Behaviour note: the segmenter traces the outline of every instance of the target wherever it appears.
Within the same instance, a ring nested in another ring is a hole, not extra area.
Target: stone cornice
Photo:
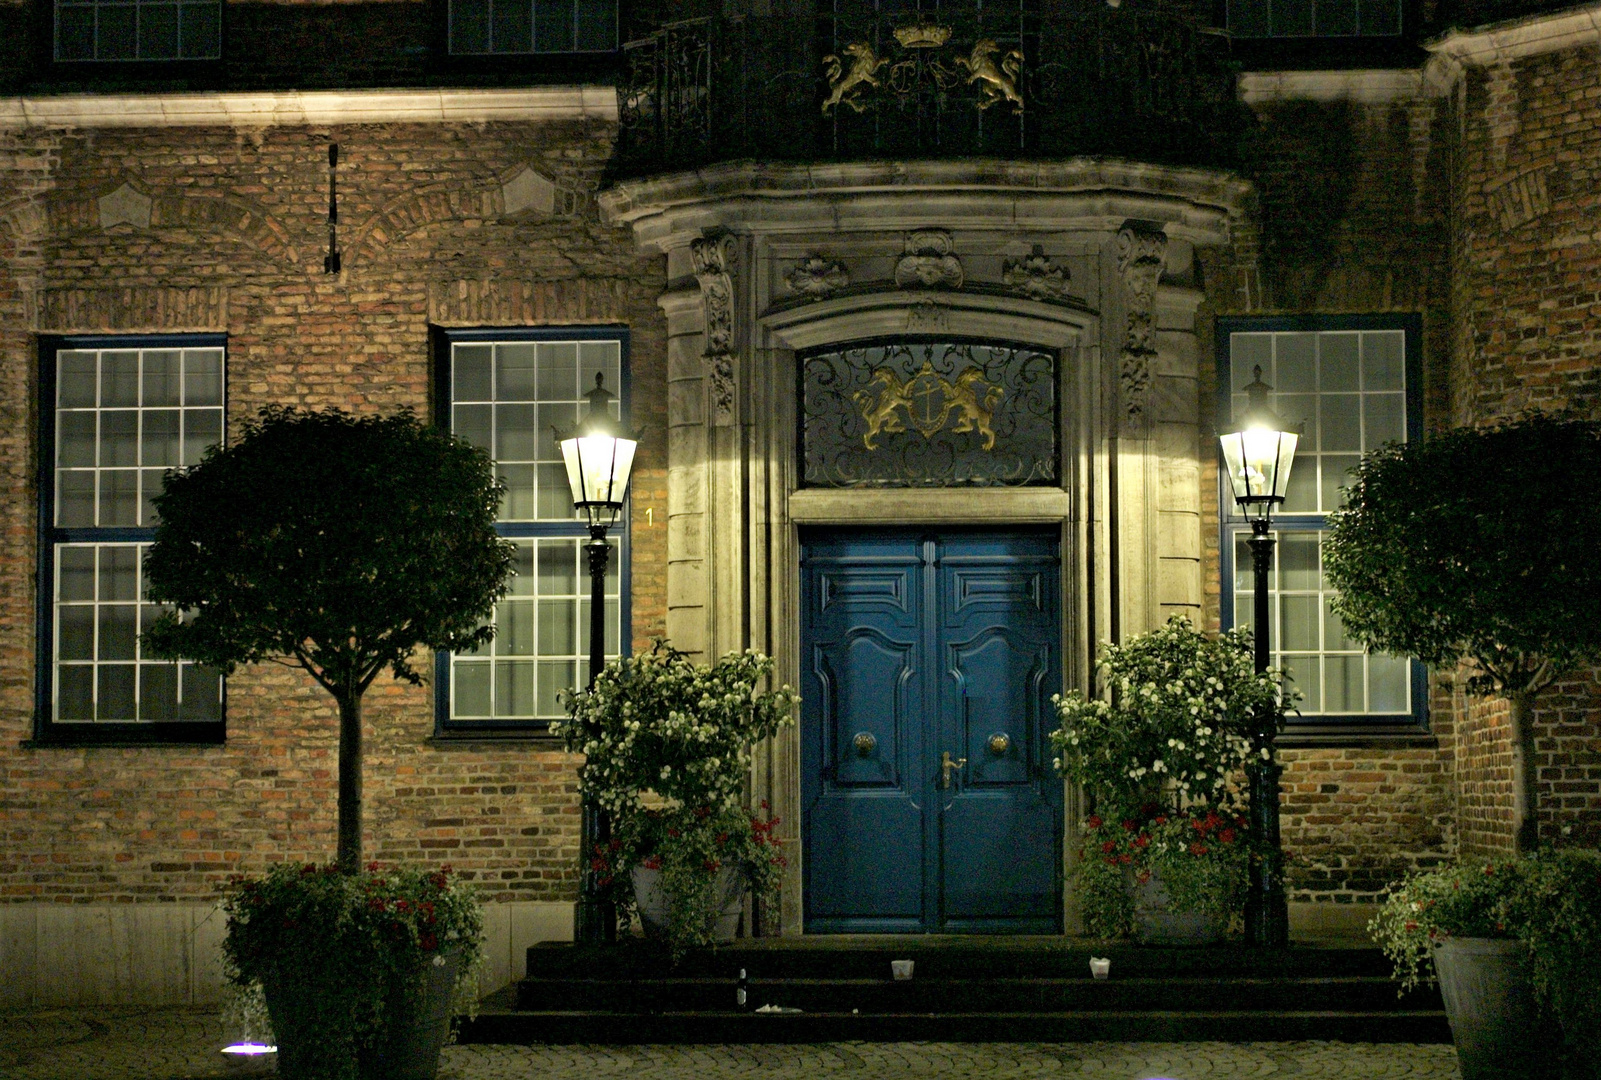
[[[1424,45],[1434,57],[1462,65],[1481,67],[1601,42],[1601,3],[1593,3],[1556,12],[1531,16],[1470,29],[1453,31]]]
[[[33,128],[153,128],[207,126],[240,128],[371,123],[478,123],[498,121],[560,121],[584,119],[617,120],[616,92],[610,86],[546,86],[514,89],[424,89],[75,95],[0,98],[0,131]]]
[[[711,229],[776,234],[813,231],[894,230],[939,225],[971,230],[1048,228],[1114,231],[1129,219],[1159,221],[1169,235],[1203,245],[1226,243],[1231,220],[1243,213],[1251,187],[1234,173],[1110,160],[1075,159],[1049,162],[986,160],[882,162],[804,165],[737,162],[696,171],[622,182],[597,197],[603,217],[612,225],[631,226],[640,245],[659,251],[681,246]]]
[[[1347,101],[1359,104],[1386,104],[1413,99],[1422,95],[1424,87],[1423,73],[1416,69],[1249,72],[1240,74],[1238,86],[1241,101],[1253,106],[1283,100],[1294,100],[1324,102]]]

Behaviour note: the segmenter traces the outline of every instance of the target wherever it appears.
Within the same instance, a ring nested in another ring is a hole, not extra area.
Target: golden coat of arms
[[[976,369],[969,369],[951,381],[935,372],[930,361],[925,360],[921,370],[903,382],[891,367],[879,367],[872,371],[867,388],[854,392],[853,399],[869,429],[861,436],[867,450],[878,450],[877,438],[881,434],[907,431],[907,423],[927,439],[944,429],[953,412],[957,415],[952,433],[978,432],[983,435],[983,449],[993,449],[996,436],[991,424],[994,408],[1004,394],[1003,388],[985,383]]]

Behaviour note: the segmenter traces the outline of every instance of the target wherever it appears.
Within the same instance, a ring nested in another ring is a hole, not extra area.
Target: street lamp
[[[609,551],[606,539],[608,529],[616,523],[624,504],[638,438],[609,413],[614,395],[604,388],[602,373],[596,373],[595,388],[587,393],[588,412],[570,432],[556,432],[576,509],[585,511],[591,539],[585,546],[591,580],[588,686],[592,687],[605,661],[605,580]],[[610,839],[610,821],[603,811],[585,801],[581,814],[582,892],[574,935],[581,942],[613,941],[616,936],[616,913],[599,901],[593,859],[596,848]]]
[[[1275,542],[1269,531],[1272,509],[1284,504],[1293,458],[1300,434],[1299,428],[1292,428],[1267,406],[1271,387],[1262,380],[1260,366],[1254,368],[1254,381],[1245,388],[1250,398],[1246,411],[1232,430],[1220,436],[1225,465],[1236,502],[1251,523],[1252,534],[1249,543],[1253,561],[1254,639],[1255,669],[1259,674],[1268,668],[1270,659],[1268,578]],[[1249,890],[1245,912],[1246,939],[1255,946],[1284,947],[1288,940],[1288,918],[1283,876],[1283,857],[1280,833],[1280,778],[1282,770],[1275,757],[1276,717],[1270,712],[1258,718],[1248,772],[1252,831],[1261,849],[1250,860]]]

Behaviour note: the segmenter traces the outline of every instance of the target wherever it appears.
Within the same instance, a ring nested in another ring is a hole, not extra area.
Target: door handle
[[[949,752],[945,750],[942,754],[941,768],[942,772],[941,789],[948,789],[951,785],[951,773],[953,769],[960,769],[966,766],[968,759],[964,758],[953,759]]]

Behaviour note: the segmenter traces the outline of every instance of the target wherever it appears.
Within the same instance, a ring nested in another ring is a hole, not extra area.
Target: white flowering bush
[[[772,659],[756,652],[730,653],[712,665],[695,665],[685,654],[658,640],[650,652],[609,662],[588,690],[571,692],[566,699],[567,720],[551,727],[571,751],[585,755],[579,774],[581,792],[612,816],[613,838],[606,848],[591,853],[590,869],[626,919],[633,900],[629,872],[637,864],[661,870],[672,910],[669,943],[677,955],[689,946],[707,944],[715,875],[728,863],[741,866],[761,901],[774,901],[785,864],[773,831],[779,820],[752,815],[742,807],[752,745],[790,723],[799,697],[789,686],[757,690],[773,673]]]
[[[1060,725],[1051,735],[1057,771],[1084,786],[1095,807],[1087,820],[1076,875],[1089,931],[1115,937],[1131,931],[1133,912],[1129,884],[1159,875],[1175,910],[1205,911],[1227,919],[1243,899],[1249,841],[1242,810],[1241,776],[1252,753],[1252,734],[1264,713],[1278,726],[1296,698],[1276,670],[1255,673],[1251,633],[1241,628],[1215,637],[1198,632],[1184,616],[1176,616],[1163,626],[1120,645],[1104,645],[1098,671],[1102,696],[1088,698],[1076,691],[1053,698]]]
[[[1057,771],[1083,785],[1110,817],[1153,801],[1173,809],[1232,810],[1238,803],[1237,775],[1251,754],[1251,733],[1264,711],[1280,724],[1289,701],[1280,697],[1280,672],[1255,673],[1250,630],[1238,629],[1214,637],[1198,632],[1184,616],[1175,616],[1166,624],[1123,645],[1105,644],[1099,667],[1101,685],[1107,697],[1087,698],[1077,690],[1053,699],[1061,726],[1051,733]]]

